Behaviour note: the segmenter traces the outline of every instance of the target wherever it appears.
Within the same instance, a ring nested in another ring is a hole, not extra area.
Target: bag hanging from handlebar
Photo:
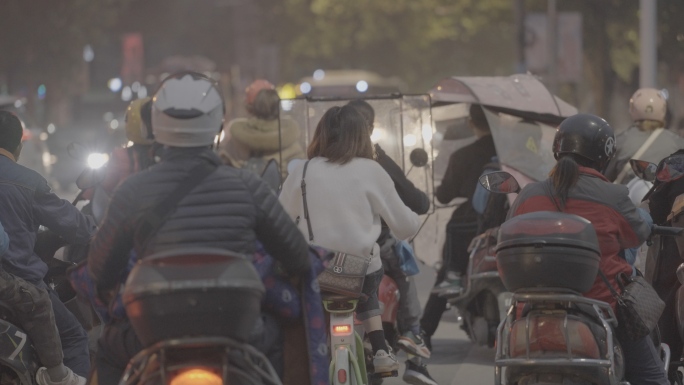
[[[322,273],[318,277],[318,283],[321,291],[331,292],[355,298],[361,297],[364,281],[370,262],[369,258],[332,250],[334,256],[330,263]],[[304,215],[307,225],[309,236],[309,242],[313,245],[314,236],[310,220],[306,196],[306,186],[305,177],[309,162],[308,160],[304,166],[301,185]]]

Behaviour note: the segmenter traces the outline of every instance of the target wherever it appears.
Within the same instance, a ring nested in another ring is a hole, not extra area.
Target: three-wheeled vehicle
[[[555,162],[551,149],[556,127],[565,118],[577,113],[577,109],[555,96],[535,76],[520,74],[507,77],[452,77],[441,80],[430,92],[436,129],[433,139],[435,158],[435,180],[439,183],[443,176],[450,156],[455,151],[475,140],[467,124],[468,110],[466,106],[470,104],[480,104],[483,108],[492,133],[500,167],[514,175],[522,185],[532,181],[545,179]],[[509,304],[511,295],[502,284],[497,267],[494,250],[497,240],[498,226],[502,223],[490,223],[488,228],[480,229],[481,234],[474,239],[469,248],[469,260],[462,291],[448,300],[456,307],[463,322],[463,328],[474,342],[480,345],[494,346],[497,325]],[[438,266],[442,252],[434,247],[444,245],[446,224],[450,219],[453,207],[463,203],[464,199],[458,198],[449,204],[437,207],[434,214],[426,223],[422,232],[415,240],[416,253],[423,258],[429,258]],[[499,217],[502,222],[506,215],[503,211]]]

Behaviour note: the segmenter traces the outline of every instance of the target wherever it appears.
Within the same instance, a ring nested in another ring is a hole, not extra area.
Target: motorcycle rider
[[[64,366],[62,348],[57,329],[45,325],[55,325],[55,319],[49,295],[45,289],[37,287],[0,269],[0,301],[10,306],[19,325],[29,336],[43,366],[39,369],[36,375],[36,380],[39,385],[85,385],[85,378],[78,376],[70,369]],[[9,247],[9,238],[0,222],[0,259],[6,253]]]
[[[463,197],[469,199],[455,210],[447,226],[446,237],[443,252],[443,265],[438,273],[435,286],[426,304],[421,321],[421,326],[424,331],[427,345],[431,348],[430,339],[438,327],[441,317],[447,306],[447,300],[440,296],[457,294],[462,291],[461,282],[461,276],[466,272],[468,261],[468,245],[476,234],[478,226],[478,215],[470,201],[475,193],[478,180],[485,165],[491,162],[496,155],[496,151],[490,129],[483,108],[479,105],[473,103],[470,107],[468,124],[474,132],[477,138],[475,142],[456,151],[450,156],[448,166],[441,184],[437,189],[435,195],[440,203],[446,204],[458,197]]]
[[[398,327],[401,335],[397,344],[408,353],[418,356],[414,359],[406,361],[406,370],[403,377],[405,382],[430,385],[436,385],[436,383],[430,376],[426,366],[421,362],[420,357],[429,358],[430,352],[421,336],[420,321],[421,309],[414,278],[405,274],[400,267],[400,262],[395,250],[395,245],[398,241],[390,232],[388,226],[383,219],[381,233],[377,241],[380,248],[380,254],[385,274],[392,278],[396,282],[399,292]],[[430,206],[430,201],[426,194],[414,186],[412,182],[408,180],[401,169],[385,152],[379,144],[375,144],[375,159],[390,176],[401,199],[411,210],[420,215],[427,213]],[[374,128],[375,112],[372,106],[364,100],[356,99],[347,103],[362,114],[368,125],[369,135],[371,135]]]
[[[652,285],[666,306],[658,324],[662,340],[670,346],[671,354],[671,362],[677,362],[681,359],[684,348],[684,344],[680,335],[677,319],[677,292],[681,286],[676,274],[677,269],[683,261],[682,253],[679,249],[675,238],[667,237],[660,237],[661,245],[655,270],[653,274]],[[648,200],[649,211],[656,225],[667,225],[669,216],[673,209],[675,200],[679,195],[684,194],[684,178],[680,178],[673,181],[664,183],[656,180],[651,194]],[[671,366],[669,375],[672,379],[677,371],[677,366]],[[675,152],[672,156],[684,156],[684,149]]]
[[[664,92],[651,88],[641,88],[634,93],[630,99],[630,115],[633,121],[632,125],[626,130],[617,135],[616,140],[619,145],[616,155],[608,165],[605,174],[608,179],[617,183],[626,184],[634,177],[629,164],[629,160],[636,157],[637,159],[657,163],[666,156],[684,147],[684,140],[676,133],[666,129],[659,133],[657,139],[653,136],[654,142],[647,143],[657,129],[666,128],[667,100]],[[646,143],[650,145],[641,150]]]
[[[370,263],[363,286],[363,293],[369,298],[359,301],[356,316],[362,323],[372,346],[374,372],[383,373],[398,370],[399,364],[385,342],[377,291],[383,276],[383,270],[379,247],[376,242],[381,231],[380,217],[384,219],[397,236],[404,239],[414,235],[420,227],[420,219],[399,198],[391,178],[373,158],[373,147],[368,134],[368,122],[353,106],[331,107],[321,118],[308,149],[309,161],[297,164],[283,184],[280,200],[291,218],[305,218],[297,221],[300,229],[315,244],[348,254],[370,258]],[[307,187],[305,192],[301,186]]]
[[[284,179],[287,174],[287,163],[293,159],[302,159],[307,158],[299,142],[301,131],[295,120],[287,118],[280,118],[280,99],[274,85],[266,80],[260,79],[253,82],[246,90],[245,106],[251,117],[234,119],[229,123],[225,137],[219,145],[219,154],[225,162],[239,168],[247,168],[260,175],[268,160],[273,159],[280,163],[281,173]]]
[[[97,229],[93,219],[84,215],[69,202],[61,199],[51,191],[46,180],[36,172],[16,163],[22,149],[21,138],[23,133],[22,126],[18,118],[10,112],[0,110],[0,213],[5,229],[11,241],[9,248],[2,260],[2,271],[23,279],[38,288],[46,289],[49,295],[56,325],[59,332],[64,355],[64,364],[80,377],[86,377],[90,369],[90,363],[87,334],[75,316],[65,307],[54,290],[48,287],[43,280],[48,270],[48,266],[34,251],[39,226],[45,226],[71,244],[86,244]]]
[[[100,185],[110,198],[114,190],[122,180],[133,174],[152,166],[155,162],[154,155],[154,142],[151,129],[151,97],[133,100],[129,105],[126,112],[125,119],[126,124],[125,129],[127,138],[131,144],[126,147],[120,147],[113,150],[111,154],[111,158],[106,165],[105,174],[105,178]],[[84,196],[85,200],[91,198]]]
[[[254,254],[257,239],[262,243],[266,251],[280,262],[288,276],[295,277],[309,272],[308,245],[301,234],[282,208],[269,186],[253,173],[221,164],[220,158],[212,151],[211,146],[223,123],[224,103],[218,87],[214,81],[201,74],[190,72],[183,72],[167,77],[152,100],[152,128],[155,141],[165,146],[160,163],[123,181],[115,191],[100,229],[92,242],[88,257],[88,268],[102,295],[116,286],[129,261],[129,255],[132,249],[142,258],[161,251],[182,246],[212,246],[248,255]],[[130,358],[142,348],[127,319],[106,326],[99,344],[97,363],[99,384],[117,384]],[[142,226],[140,213],[145,213],[193,174],[200,167],[212,167],[213,171],[193,188],[162,221],[156,232],[143,239],[143,235],[138,229]]]
[[[650,228],[629,198],[625,187],[613,184],[601,173],[616,152],[616,142],[613,129],[606,121],[594,115],[578,114],[568,118],[561,123],[554,139],[553,150],[557,163],[547,180],[528,184],[520,193],[509,211],[509,218],[522,214],[539,211],[560,211],[584,217],[592,223],[597,233],[601,252],[600,269],[617,292],[621,291],[616,282],[616,274],[632,275],[632,269],[628,262],[618,255],[621,249],[636,247],[645,241],[650,233]],[[633,384],[668,384],[662,362],[651,338],[647,336],[638,341],[633,341],[618,334],[625,360],[625,380]],[[583,296],[609,303],[615,309],[616,301],[606,284],[599,275],[590,291]]]

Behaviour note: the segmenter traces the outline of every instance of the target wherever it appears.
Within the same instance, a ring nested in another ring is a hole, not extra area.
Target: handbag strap
[[[310,160],[307,160],[304,166],[303,171],[301,185],[302,196],[303,204],[304,216],[307,223],[308,232],[309,236],[309,242],[312,243],[314,239],[313,231],[312,228],[309,216],[309,212],[308,207],[306,196],[306,186],[305,177],[308,166]]]

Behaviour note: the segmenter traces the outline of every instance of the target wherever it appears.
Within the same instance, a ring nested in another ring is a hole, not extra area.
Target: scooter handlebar
[[[653,225],[651,231],[651,235],[670,236],[681,236],[684,232],[684,228],[673,227]]]

